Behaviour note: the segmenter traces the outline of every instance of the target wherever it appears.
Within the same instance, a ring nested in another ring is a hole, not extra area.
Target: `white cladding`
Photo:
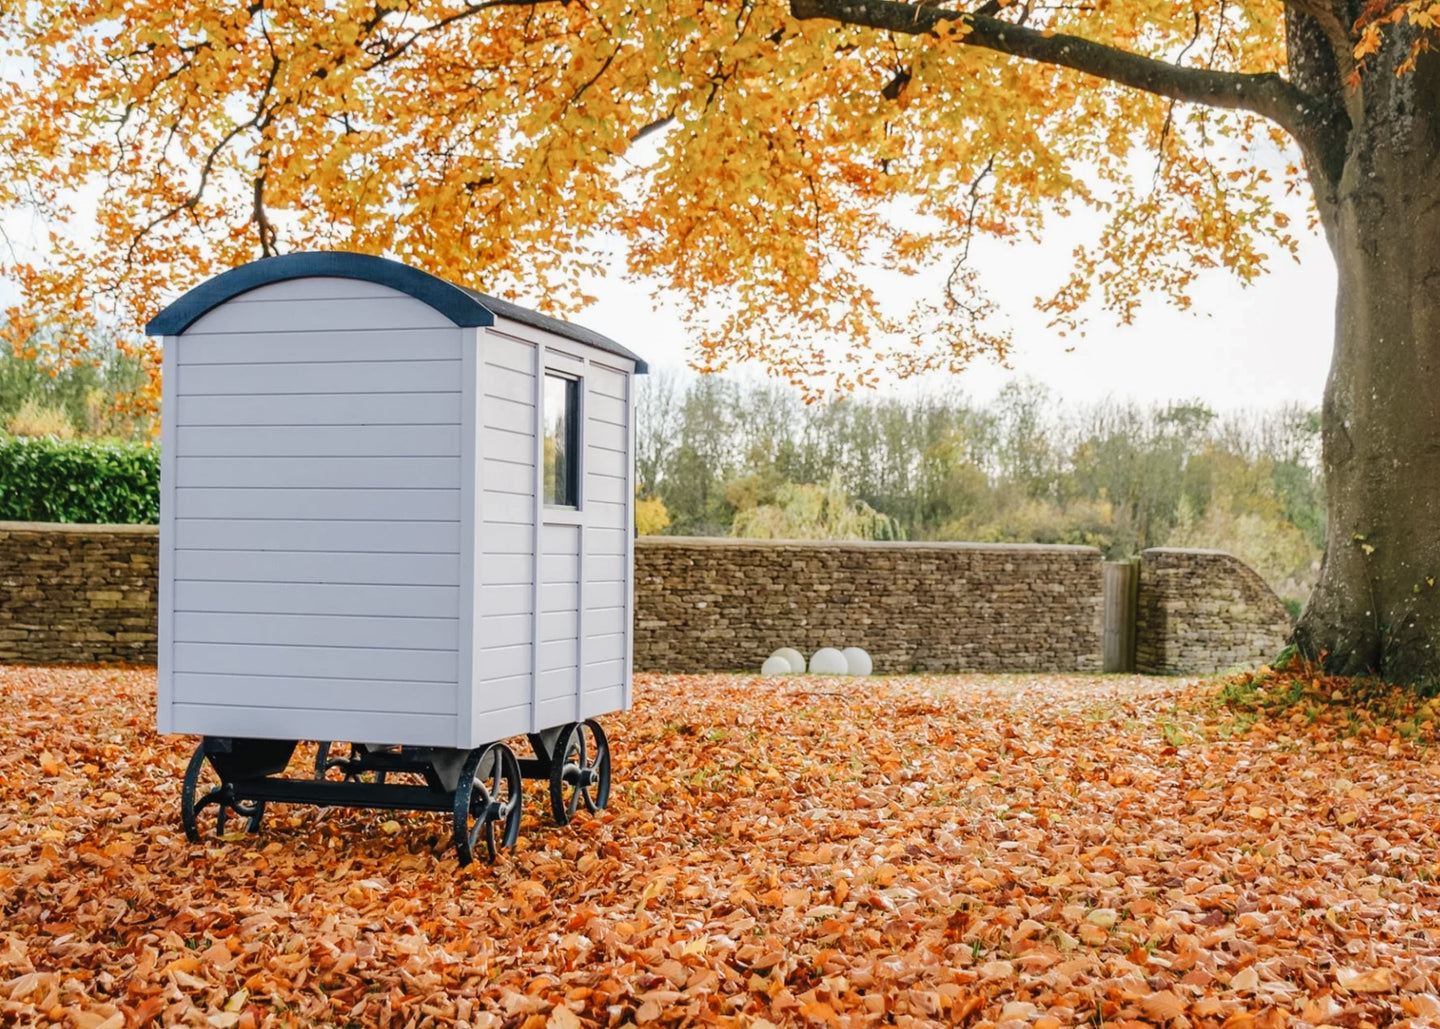
[[[630,683],[633,361],[503,317],[489,327],[458,327],[428,304],[389,286],[353,278],[307,277],[271,283],[224,301],[165,342],[159,724],[161,732],[468,747],[628,707]],[[541,409],[546,370],[580,379],[581,458],[579,505],[560,509],[543,504]]]

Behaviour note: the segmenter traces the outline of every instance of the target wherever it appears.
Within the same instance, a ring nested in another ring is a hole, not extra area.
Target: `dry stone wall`
[[[1220,551],[1158,548],[1143,551],[1140,574],[1136,640],[1136,665],[1138,672],[1161,674],[1205,674],[1235,666],[1256,666],[1273,658],[1283,648],[1293,629],[1290,616],[1277,596],[1257,573],[1228,553]]]
[[[1086,547],[1008,545],[756,541],[651,537],[635,541],[635,669],[660,671],[754,670],[777,647],[863,646],[881,673],[968,671],[1097,671],[1101,668],[1102,566],[1099,551]],[[158,538],[154,526],[80,526],[0,522],[0,663],[155,662]],[[1288,613],[1257,574],[1223,552],[1156,549],[1142,555],[1135,652],[1140,672],[1196,675],[1236,665],[1255,665],[1274,656],[1290,633]]]
[[[821,647],[860,646],[871,654],[876,672],[1006,671],[1099,671],[1101,659],[1101,555],[1094,548],[1067,546],[773,541],[653,537],[638,540],[635,547],[635,668],[660,671],[755,670],[774,649],[787,645],[809,653]]]
[[[158,536],[154,526],[87,526],[0,522],[0,662],[37,663],[155,662],[156,651]]]

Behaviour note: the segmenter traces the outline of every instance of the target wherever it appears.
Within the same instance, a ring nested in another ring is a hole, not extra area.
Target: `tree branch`
[[[1306,150],[1319,149],[1320,137],[1341,122],[1349,126],[1344,112],[1334,110],[1330,101],[1308,94],[1276,73],[1238,74],[1178,66],[1071,35],[1049,34],[984,15],[892,0],[791,0],[791,14],[799,20],[825,18],[848,24],[907,34],[929,34],[947,20],[965,26],[964,43],[1030,60],[1065,67],[1170,99],[1222,108],[1249,111],[1275,122],[1297,139]]]
[[[632,144],[637,143],[648,136],[669,127],[676,121],[674,114],[669,114],[652,120],[635,131],[630,140]]]

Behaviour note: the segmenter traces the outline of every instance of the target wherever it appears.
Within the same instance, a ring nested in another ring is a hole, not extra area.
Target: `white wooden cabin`
[[[634,375],[646,371],[640,358],[602,335],[460,287],[394,261],[349,253],[306,253],[264,259],[227,272],[191,290],[152,320],[147,331],[164,338],[158,721],[160,732],[282,739],[325,739],[464,748],[629,707],[631,677]]]

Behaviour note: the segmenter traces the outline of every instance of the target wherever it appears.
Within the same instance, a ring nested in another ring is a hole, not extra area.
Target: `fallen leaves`
[[[1187,1004],[1172,990],[1165,990],[1149,994],[1141,999],[1140,1005],[1147,1019],[1157,1023],[1171,1022],[1184,1016],[1187,1010]]]
[[[53,1022],[106,1029],[179,1023],[228,1029],[312,1025],[467,1026],[471,1029],[607,1029],[717,1025],[730,1029],[848,1029],[876,1025],[1057,1029],[1081,1023],[1183,1029],[1285,1029],[1298,1023],[1354,1028],[1440,1020],[1439,760],[1427,738],[1280,713],[1240,727],[1180,682],[1112,677],[1016,676],[870,680],[846,692],[720,676],[640,676],[635,710],[606,719],[615,747],[611,808],[561,829],[549,823],[538,784],[527,783],[527,817],[518,847],[494,866],[456,866],[443,817],[271,806],[260,833],[189,846],[178,824],[179,783],[193,740],[153,735],[153,675],[146,670],[0,669],[0,1026]]]
[[[1378,968],[1366,970],[1359,970],[1347,968],[1341,968],[1336,970],[1336,982],[1343,989],[1356,993],[1379,993],[1391,991],[1396,986],[1393,974],[1388,968]]]

